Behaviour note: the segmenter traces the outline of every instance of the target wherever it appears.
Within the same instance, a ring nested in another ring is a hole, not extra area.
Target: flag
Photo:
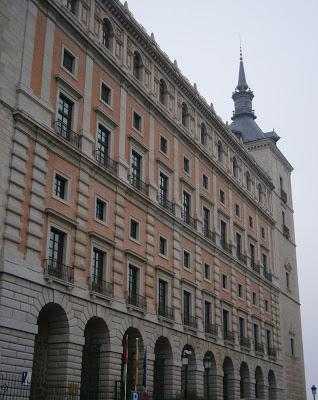
[[[135,362],[135,391],[137,391],[138,382],[139,366],[139,353],[138,338],[136,338],[136,345]]]
[[[146,392],[147,390],[147,351],[145,348],[143,358],[143,386],[145,389]]]
[[[128,357],[128,335],[126,335],[123,352],[122,360],[124,367],[123,375],[124,391],[124,399],[126,400],[127,382],[127,375]]]

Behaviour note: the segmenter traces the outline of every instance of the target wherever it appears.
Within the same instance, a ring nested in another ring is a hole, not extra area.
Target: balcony
[[[264,354],[264,345],[261,343],[255,342],[254,345],[255,352],[259,353],[260,354]]]
[[[287,202],[287,194],[282,188],[281,190],[281,196],[280,196],[282,201],[286,204]]]
[[[251,262],[251,267],[256,273],[260,274],[260,265],[256,264],[252,259]]]
[[[217,337],[218,335],[218,325],[214,324],[207,324],[209,323],[205,324],[204,329],[205,327],[205,333],[209,335],[211,335]]]
[[[188,225],[192,227],[193,229],[197,229],[197,220],[192,217],[186,213],[185,213],[183,209],[181,213],[181,218],[183,222],[184,222]]]
[[[240,345],[241,347],[246,349],[250,349],[251,347],[250,339],[246,337],[242,336],[240,338]]]
[[[126,301],[128,306],[129,305],[135,307],[141,310],[146,310],[146,299],[145,297],[135,293],[128,293],[127,296]]]
[[[283,229],[283,234],[288,240],[290,236],[290,232],[288,227],[287,227],[284,223],[282,227]]]
[[[89,279],[89,290],[92,292],[97,293],[109,298],[113,298],[114,294],[113,285],[110,283],[106,281],[93,276],[93,277]]]
[[[175,203],[172,202],[167,199],[166,197],[159,194],[157,196],[157,200],[161,207],[165,208],[166,210],[172,214],[175,214]]]
[[[239,261],[240,261],[244,264],[248,263],[247,262],[247,256],[242,253],[239,251],[237,251],[236,254],[237,257]]]
[[[168,319],[172,321],[174,321],[174,308],[166,306],[167,305],[161,305],[159,304],[157,309],[157,313],[160,317]]]
[[[264,275],[265,279],[271,282],[272,282],[272,273],[267,271],[264,267]]]
[[[104,168],[110,171],[115,174],[116,174],[117,170],[117,162],[112,159],[108,156],[99,150],[96,150],[96,161]]]
[[[79,148],[79,135],[70,129],[66,124],[62,123],[62,121],[58,120],[54,122],[54,128],[56,135],[60,136],[61,137],[75,147]]]
[[[221,243],[221,246],[224,250],[230,254],[232,254],[232,245],[227,242],[223,239],[221,237],[220,245]]]
[[[148,195],[149,191],[148,185],[136,176],[135,175],[131,175],[130,174],[129,179],[130,184],[140,191],[146,195]]]
[[[225,331],[224,329],[223,333],[224,341],[228,342],[229,343],[234,344],[235,340],[235,337],[233,332],[227,330]]]
[[[210,227],[203,226],[203,235],[208,239],[215,243],[216,241],[216,236],[215,232],[212,231],[208,228]]]
[[[183,325],[187,327],[194,328],[192,329],[197,329],[197,317],[195,317],[189,314],[185,314],[187,315],[183,315]]]
[[[268,356],[268,357],[276,360],[277,356],[277,352],[275,348],[270,347],[269,346],[267,350]]]
[[[47,276],[55,278],[71,284],[75,283],[74,282],[74,268],[64,264],[54,259],[48,259],[46,260],[45,261],[45,273]]]

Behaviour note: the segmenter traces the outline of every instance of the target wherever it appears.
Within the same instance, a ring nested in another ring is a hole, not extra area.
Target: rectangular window
[[[263,266],[266,272],[267,268],[267,255],[265,254],[263,254],[262,257]]]
[[[65,139],[70,140],[70,132],[72,129],[72,124],[74,103],[71,100],[61,93],[60,93],[59,97],[58,110],[57,120],[58,124],[58,129],[59,129],[58,133],[65,138]]]
[[[159,179],[159,199],[161,203],[162,204],[164,205],[168,199],[168,178],[164,173],[160,172]]]
[[[243,288],[242,284],[238,284],[238,296],[239,298],[243,298]]]
[[[254,343],[256,346],[259,342],[259,329],[258,325],[254,323],[253,325],[253,329]]]
[[[253,220],[252,216],[249,216],[249,227],[252,228],[253,228]]]
[[[269,312],[269,301],[267,300],[265,300],[265,311],[268,312]]]
[[[240,258],[240,257],[242,253],[242,252],[241,235],[238,233],[236,233],[236,249],[237,257]]]
[[[262,239],[265,239],[265,229],[263,226],[261,229],[261,235]]]
[[[245,319],[243,317],[239,317],[239,331],[240,339],[243,339],[245,336]]]
[[[255,246],[252,244],[250,244],[250,251],[251,265],[254,266],[255,264]]]
[[[183,191],[183,210],[184,218],[186,218],[190,217],[191,213],[191,195],[185,191]]]
[[[139,241],[140,235],[140,226],[139,222],[131,218],[130,223],[130,237],[131,239]]]
[[[294,339],[295,338],[290,338],[291,353],[292,356],[296,355],[295,354]]]
[[[71,73],[74,74],[75,70],[75,58],[68,50],[64,49],[63,54],[63,67]]]
[[[67,200],[68,182],[68,180],[59,174],[57,173],[55,173],[54,184],[54,196],[58,198],[63,200]]]
[[[212,322],[212,311],[211,313],[212,308],[211,303],[207,301],[205,301],[204,304],[204,318],[205,326],[208,327]]]
[[[184,171],[188,174],[190,174],[190,160],[186,157],[184,155]]]
[[[112,95],[112,89],[103,82],[102,81],[101,88],[101,100],[107,104],[107,105],[111,105]]]
[[[204,173],[202,176],[202,184],[204,189],[208,190],[209,188],[209,182],[208,175],[207,177]]]
[[[184,319],[185,323],[189,323],[190,318],[191,314],[191,293],[184,291],[183,294],[183,306]]]
[[[138,286],[139,284],[139,269],[129,264],[128,293],[132,304],[137,304],[137,297],[139,290]]]
[[[160,236],[159,239],[159,254],[163,256],[167,257],[168,253],[167,239],[162,236]]]
[[[209,236],[210,224],[210,210],[208,208],[204,207],[203,208],[203,228],[205,236]]]
[[[229,324],[229,311],[228,311],[224,309],[223,310],[222,314],[223,316],[223,332],[225,333],[229,332],[230,329]]]
[[[96,153],[96,158],[98,162],[105,166],[109,165],[108,164],[109,150],[110,135],[110,131],[100,124],[98,124],[97,138]]]
[[[235,213],[237,217],[240,217],[240,207],[237,203],[235,206]]]
[[[183,264],[185,269],[191,269],[191,255],[188,251],[184,250],[183,255]]]
[[[252,299],[253,305],[257,305],[257,295],[254,291],[252,294]]]
[[[159,279],[158,286],[158,300],[159,314],[161,315],[165,315],[166,313],[167,301],[168,287],[168,283],[165,281],[161,279]]]
[[[166,138],[162,136],[160,136],[160,151],[166,155],[167,155],[168,151],[168,142]]]
[[[223,204],[225,204],[225,193],[221,188],[220,190],[220,202]]]
[[[74,14],[76,14],[76,0],[66,0],[66,7]]]
[[[105,222],[106,222],[106,202],[100,199],[101,198],[96,198],[95,213],[95,218],[100,221]]]
[[[133,114],[133,128],[139,132],[142,132],[142,118],[138,113],[134,111]]]
[[[223,274],[222,277],[222,285],[223,289],[227,290],[228,288],[228,279],[227,275]]]
[[[132,184],[137,187],[141,186],[140,185],[141,177],[141,163],[142,157],[134,150],[132,150],[131,159],[131,166]]]
[[[93,252],[93,256],[92,275],[92,279],[93,283],[97,284],[101,283],[104,279],[104,272],[106,255],[104,252],[94,247]]]
[[[206,263],[204,265],[204,278],[208,280],[210,280],[211,276],[210,269],[210,265]]]
[[[270,353],[270,349],[272,346],[272,335],[271,331],[267,329],[266,332],[266,339],[267,351],[268,355]]]
[[[220,235],[221,245],[223,247],[225,247],[227,240],[227,226],[226,221],[225,223],[222,219],[221,222],[221,237]]]
[[[48,254],[49,262],[51,266],[56,267],[64,263],[65,252],[66,238],[66,234],[55,228],[51,227],[50,231],[49,250]]]

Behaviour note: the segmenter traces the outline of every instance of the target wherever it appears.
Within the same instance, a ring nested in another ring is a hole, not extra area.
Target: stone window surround
[[[139,245],[141,245],[141,222],[136,218],[132,216],[129,216],[129,240],[133,241],[134,242]],[[131,222],[133,221],[137,223],[137,233],[138,237],[137,239],[132,237],[131,234]]]
[[[104,256],[103,275],[103,280],[108,281],[109,283],[110,279],[109,255],[110,247],[106,246],[104,245],[106,244],[102,244],[94,238],[92,238],[91,243],[91,262],[90,275],[92,278],[93,270],[93,266],[94,248],[104,253],[105,257]]]
[[[114,136],[114,130],[113,128],[107,120],[99,113],[96,117],[96,125],[95,144],[95,149],[97,149],[98,143],[98,131],[99,125],[102,125],[105,129],[109,131],[109,152],[108,156],[112,158],[113,158],[114,152],[114,141],[115,143]]]
[[[109,204],[108,200],[107,200],[100,195],[96,193],[95,192],[94,201],[94,220],[99,223],[103,225],[108,226],[109,224],[108,218],[109,210]],[[103,220],[98,219],[96,216],[96,211],[97,199],[105,203],[105,219]]]
[[[45,255],[46,254],[45,258],[48,259],[49,254],[50,238],[51,228],[54,228],[60,231],[65,234],[65,240],[63,252],[63,262],[65,265],[69,265],[70,261],[70,257],[71,235],[71,226],[70,228],[69,223],[67,220],[63,221],[58,221],[53,217],[55,216],[49,216],[48,219],[47,236],[46,251]]]
[[[52,187],[52,198],[53,198],[58,201],[61,202],[66,205],[69,206],[71,205],[71,187],[72,181],[71,177],[70,177],[66,175],[58,169],[54,168],[53,172]],[[65,190],[66,197],[67,198],[63,199],[55,195],[55,181],[56,175],[59,175],[66,180],[66,192]]]
[[[104,105],[110,109],[113,110],[113,104],[114,90],[112,86],[104,79],[100,78],[100,84],[99,99],[102,103]],[[102,87],[103,83],[109,90],[110,88],[110,103],[105,102],[102,98]]]
[[[79,60],[78,56],[63,43],[62,42],[61,51],[61,60],[60,65],[61,69],[71,76],[74,80],[78,80],[78,70]],[[64,67],[63,62],[64,58],[64,54],[65,50],[72,56],[74,57],[74,59],[73,72],[69,71],[68,69]]]
[[[75,95],[71,94],[71,91],[61,80],[57,86],[56,111],[55,114],[55,121],[59,120],[58,119],[58,114],[59,102],[60,94],[64,95],[67,98],[73,103],[72,124],[72,131],[77,132],[78,116],[78,104],[79,98],[74,96]]]
[[[165,235],[160,232],[159,231],[158,240],[158,253],[159,257],[161,257],[165,259],[168,259],[169,257],[169,240]],[[166,253],[168,254],[164,254],[160,253],[160,238],[163,238],[166,242]]]

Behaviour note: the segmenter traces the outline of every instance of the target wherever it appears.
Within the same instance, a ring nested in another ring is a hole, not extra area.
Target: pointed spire
[[[241,44],[240,46],[240,61],[239,74],[238,83],[236,89],[240,91],[245,91],[249,88],[247,83],[246,80],[244,66],[243,62],[242,49]]]

